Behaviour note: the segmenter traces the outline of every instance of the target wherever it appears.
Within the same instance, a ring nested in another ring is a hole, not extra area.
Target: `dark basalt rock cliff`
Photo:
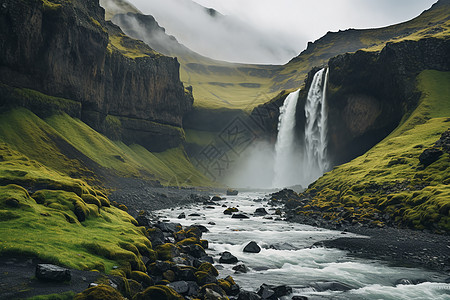
[[[398,43],[388,43],[380,53],[367,52],[359,51],[353,54],[344,54],[331,59],[328,63],[329,69],[329,90],[327,96],[327,101],[329,108],[329,150],[336,165],[350,160],[364,153],[389,134],[392,130],[396,128],[404,115],[412,111],[416,106],[420,96],[416,89],[416,76],[422,71],[428,69],[443,71],[450,71],[450,40],[429,38],[416,41],[406,41]]]
[[[129,143],[139,143],[154,151],[159,151],[181,144],[183,137],[181,128],[183,115],[192,108],[193,101],[192,95],[186,92],[179,78],[179,64],[176,59],[160,55],[140,41],[136,41],[124,36],[118,27],[104,20],[104,9],[99,6],[98,0],[47,1],[33,0],[22,1],[12,0],[0,0],[0,83],[13,87],[32,89],[48,95],[70,99],[81,103],[81,110],[75,115],[97,130],[115,139],[122,139]],[[111,36],[120,36],[120,45],[126,48],[139,49],[138,54],[127,55],[110,45]],[[15,104],[0,96],[0,104]],[[108,116],[114,116],[115,122],[108,122]],[[171,136],[169,140],[160,137]]]
[[[369,52],[359,51],[336,56],[328,61],[329,73],[329,79],[327,95],[329,133],[329,141],[328,150],[334,165],[346,162],[364,153],[380,141],[396,128],[403,116],[414,109],[421,95],[416,90],[416,77],[422,70],[431,69],[445,71],[450,71],[450,40],[446,39],[427,38],[416,41],[407,41],[396,43],[388,43],[381,52]],[[271,101],[254,109],[252,115],[262,117],[266,126],[265,130],[270,134],[272,141],[276,139],[279,109],[283,104],[287,94],[281,94]],[[300,141],[304,140],[305,113],[304,109],[308,92],[314,75],[321,67],[315,67],[308,74],[304,88],[300,91],[296,115],[296,126],[297,136]]]

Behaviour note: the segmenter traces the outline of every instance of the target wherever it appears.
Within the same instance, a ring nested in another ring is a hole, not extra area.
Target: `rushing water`
[[[275,146],[274,174],[273,185],[275,187],[282,187],[291,186],[297,184],[296,180],[299,166],[294,163],[299,155],[295,140],[296,110],[299,93],[300,90],[289,94],[285,100],[283,105],[280,109],[277,140]]]
[[[306,120],[305,129],[304,154],[305,169],[310,171],[309,177],[311,182],[321,176],[326,171],[329,166],[329,164],[326,153],[327,145],[327,119],[328,117],[326,101],[326,94],[328,78],[328,67],[325,73],[325,69],[321,69],[314,75],[312,83],[308,93],[307,100],[305,106],[305,114]]]
[[[162,219],[180,223],[183,225],[200,224],[205,226],[211,231],[203,235],[209,241],[210,249],[206,251],[213,257],[220,272],[220,277],[231,275],[244,290],[256,291],[262,283],[274,285],[287,285],[293,287],[295,295],[306,296],[310,299],[434,299],[450,299],[450,284],[441,283],[446,279],[444,275],[421,269],[392,267],[381,261],[353,258],[345,251],[312,246],[317,242],[342,236],[341,232],[321,229],[305,225],[285,222],[275,215],[263,217],[253,215],[256,208],[264,207],[272,215],[274,210],[264,198],[263,193],[244,193],[237,196],[227,196],[227,200],[219,201],[217,206],[207,206],[200,204],[168,210],[162,210],[157,212]],[[228,250],[250,269],[247,274],[234,274],[233,265],[218,264],[220,253]],[[316,284],[331,281],[346,284],[352,288],[347,291],[321,290]],[[251,218],[240,220],[223,214],[224,209],[223,204],[229,207],[237,207],[242,212],[246,213]],[[251,241],[255,241],[263,249],[259,254],[244,253],[243,248]],[[426,280],[426,282],[414,285],[395,285],[398,279]],[[181,212],[185,212],[187,219],[176,219]],[[193,213],[200,214],[200,216],[188,216]]]

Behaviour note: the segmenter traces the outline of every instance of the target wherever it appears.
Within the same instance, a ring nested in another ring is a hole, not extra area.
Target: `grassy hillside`
[[[184,185],[206,186],[211,183],[193,167],[182,148],[170,149],[162,153],[153,154],[139,145],[126,145],[121,142],[114,142],[95,131],[84,123],[65,114],[57,114],[43,120],[26,109],[16,109],[2,113],[0,119],[0,140],[21,153],[53,169],[71,176],[93,181],[94,175],[93,171],[104,170],[117,176],[141,178],[160,181],[163,185],[173,183],[175,179]]]
[[[437,161],[426,167],[420,165],[418,157],[425,149],[431,147],[450,126],[450,72],[441,72],[428,70],[422,72],[417,78],[417,88],[423,93],[419,105],[409,116],[405,117],[400,126],[386,138],[365,154],[346,164],[336,167],[312,184],[304,194],[312,197],[311,204],[298,211],[299,214],[310,214],[312,206],[326,209],[325,217],[337,221],[343,216],[335,211],[337,207],[349,212],[347,216],[363,222],[371,221],[380,225],[384,222],[378,217],[386,213],[397,223],[420,229],[427,228],[435,230],[450,232],[450,156],[445,152]]]

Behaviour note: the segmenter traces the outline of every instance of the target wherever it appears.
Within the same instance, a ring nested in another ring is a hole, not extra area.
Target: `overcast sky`
[[[234,34],[226,38],[226,32],[212,33],[215,29],[210,25],[201,23],[201,17],[187,13],[184,4],[191,0],[128,0],[145,14],[153,14],[159,23],[185,45],[200,53],[211,57],[230,61],[272,63],[283,63],[289,60],[293,52],[297,54],[305,49],[308,41],[313,41],[319,38],[329,31],[336,31],[351,28],[369,28],[382,27],[412,19],[429,7],[438,0],[267,0],[195,0],[198,4],[215,9],[224,15],[236,17],[251,28],[249,40],[236,38],[236,45],[230,40],[225,48],[218,40],[216,46],[207,45],[199,40],[203,35],[205,40],[211,40],[210,44],[215,44],[214,38],[219,36],[221,41],[233,38]],[[281,51],[275,51],[271,48],[265,50],[260,46],[262,52],[258,55],[256,46],[246,45],[249,51],[240,51],[235,48],[246,43],[260,44],[261,36],[273,47],[274,42]],[[255,30],[261,34],[253,43],[252,38],[256,37]],[[198,33],[185,34],[187,30],[196,30]],[[181,26],[172,26],[179,21],[185,23]],[[272,56],[267,52],[274,52]],[[241,35],[245,35],[244,29]]]

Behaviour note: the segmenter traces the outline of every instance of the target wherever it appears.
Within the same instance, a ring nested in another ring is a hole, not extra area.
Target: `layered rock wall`
[[[146,49],[144,54],[132,56],[122,53],[110,46],[111,31],[120,35],[121,31],[114,25],[104,21],[104,9],[99,6],[98,0],[47,1],[33,0],[0,0],[0,83],[13,87],[32,89],[48,95],[70,99],[81,103],[81,109],[79,113],[84,121],[97,130],[115,138],[127,137],[128,141],[156,146],[152,150],[164,150],[164,145],[157,138],[169,130],[178,141],[170,144],[180,144],[183,134],[178,134],[179,130],[171,130],[172,126],[181,127],[183,115],[192,108],[193,98],[185,90],[179,78],[179,64],[176,59],[160,55],[141,42],[133,41],[129,47],[135,47],[133,43],[139,43],[140,48]],[[154,127],[147,130],[145,126],[149,122],[171,125],[152,137],[157,139],[153,141],[141,141],[142,134],[129,134],[130,130],[145,132],[146,139],[151,139]],[[110,116],[135,120],[127,123],[125,130],[112,130],[106,120]],[[123,36],[122,44],[131,40]],[[1,99],[3,104],[9,100]]]

